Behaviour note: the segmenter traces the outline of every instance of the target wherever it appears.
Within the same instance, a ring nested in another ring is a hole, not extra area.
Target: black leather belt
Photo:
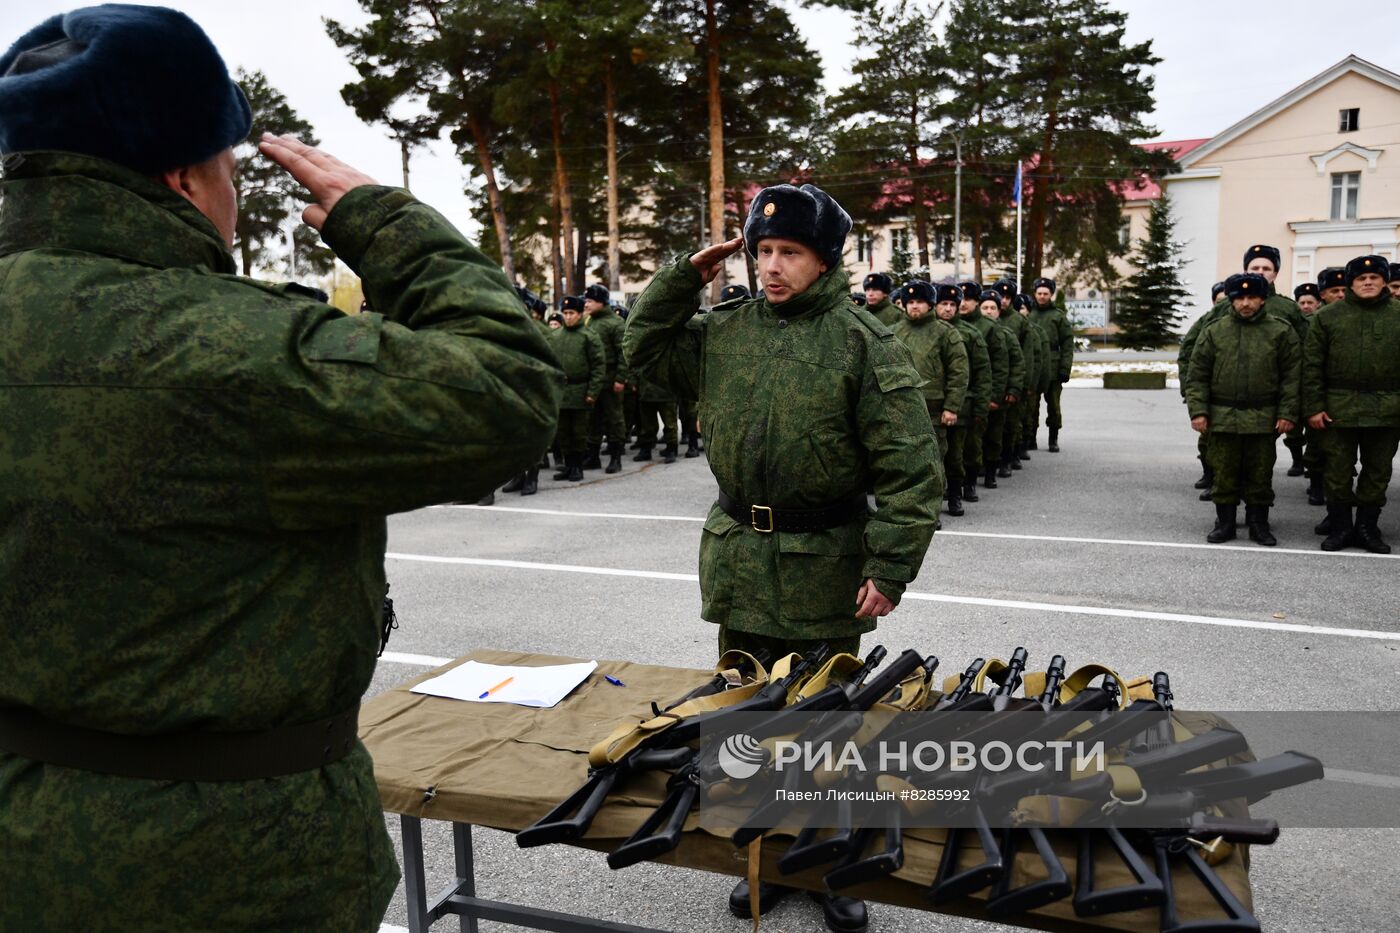
[[[177,781],[243,781],[309,771],[335,762],[347,756],[357,742],[359,703],[349,710],[323,719],[256,732],[194,731],[153,735],[126,735],[77,727],[50,720],[28,709],[0,708],[0,751],[59,766],[137,779]]]
[[[868,509],[865,493],[861,493],[835,505],[814,509],[778,509],[767,506],[739,502],[721,490],[718,495],[718,504],[725,513],[742,524],[747,524],[759,533],[784,532],[810,532],[826,530],[844,525],[867,513]]]
[[[572,385],[587,384],[592,380],[588,377],[574,378],[566,378],[566,385]]]

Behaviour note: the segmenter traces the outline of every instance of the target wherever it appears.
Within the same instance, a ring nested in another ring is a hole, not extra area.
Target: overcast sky
[[[1129,11],[1128,32],[1131,41],[1152,40],[1155,54],[1164,60],[1155,69],[1158,107],[1152,118],[1162,140],[1211,136],[1352,53],[1390,70],[1400,71],[1400,34],[1386,5],[1354,0],[1280,0],[1264,5],[1213,0],[1176,0],[1172,3],[1110,0],[1111,5]],[[164,4],[188,12],[209,33],[230,67],[260,68],[316,130],[326,149],[388,184],[401,184],[399,151],[382,129],[363,125],[340,99],[339,88],[357,77],[323,29],[323,16],[356,25],[365,19],[355,0],[169,0]],[[448,143],[415,153],[411,167],[413,191],[465,229],[474,230],[463,189],[465,174]],[[850,63],[858,53],[851,45],[852,17],[847,12],[802,9],[790,2],[799,29],[822,57],[828,91],[847,83]],[[0,4],[0,42],[6,46],[46,17],[75,7],[59,0],[25,0]]]

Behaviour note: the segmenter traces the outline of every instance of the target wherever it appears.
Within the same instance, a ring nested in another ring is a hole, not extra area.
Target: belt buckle
[[[774,531],[773,511],[771,507],[756,505],[751,505],[751,527],[757,532],[766,534]],[[767,513],[767,527],[760,527],[759,522],[760,512]]]

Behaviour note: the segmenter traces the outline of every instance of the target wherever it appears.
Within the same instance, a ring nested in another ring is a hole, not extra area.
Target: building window
[[[953,242],[951,234],[943,233],[935,233],[933,240],[933,262],[953,262]]]
[[[872,234],[868,232],[861,232],[857,238],[857,259],[861,262],[868,262],[873,261],[873,255],[874,247]]]
[[[1330,220],[1357,220],[1358,214],[1360,172],[1350,172],[1348,173],[1333,173],[1331,177],[1331,201]]]
[[[1120,246],[1124,251],[1131,247],[1131,218],[1124,218],[1121,223],[1119,231]]]
[[[893,253],[908,253],[910,240],[908,228],[897,228],[891,230],[891,248]]]
[[[1359,108],[1351,108],[1339,110],[1339,132],[1345,133],[1359,130]]]

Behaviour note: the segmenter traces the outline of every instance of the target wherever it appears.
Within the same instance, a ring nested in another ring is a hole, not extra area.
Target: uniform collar
[[[839,302],[850,303],[848,279],[844,269],[838,265],[822,275],[805,291],[778,305],[774,305],[764,298],[764,307],[776,316],[788,320],[794,320],[816,315],[839,306]]]
[[[1381,292],[1376,298],[1370,299],[1362,299],[1358,296],[1348,286],[1345,296],[1343,300],[1359,307],[1368,308],[1384,307],[1392,298],[1387,288],[1383,288]]]
[[[145,176],[106,160],[65,152],[32,152],[7,156],[0,184],[0,255],[31,249],[63,249],[108,256],[158,268],[194,268],[233,275],[237,267],[212,222],[184,198]]]

